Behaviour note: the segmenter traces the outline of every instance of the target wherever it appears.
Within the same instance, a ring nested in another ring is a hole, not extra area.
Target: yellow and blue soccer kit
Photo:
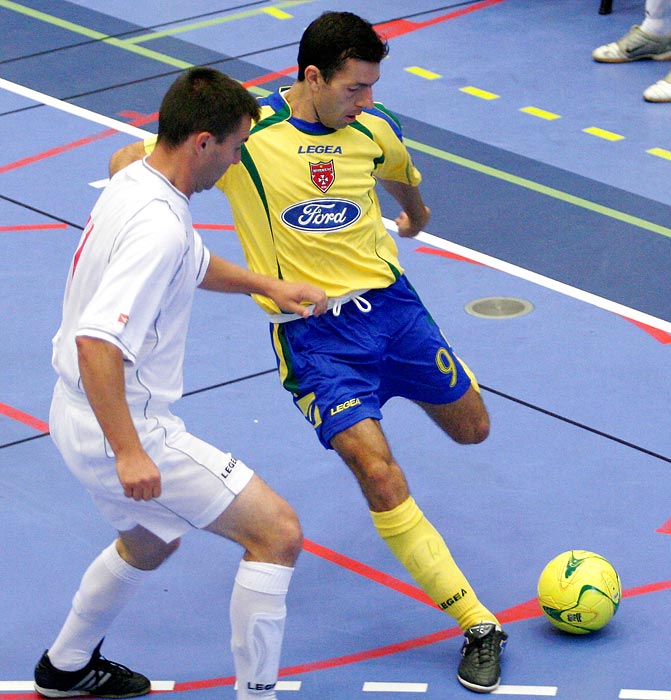
[[[336,130],[295,118],[281,90],[261,101],[261,115],[242,151],[241,163],[230,168],[217,184],[229,198],[237,233],[250,269],[286,280],[309,282],[324,289],[329,297],[339,300],[334,309],[323,316],[299,319],[283,314],[268,297],[256,296],[256,301],[270,315],[272,340],[283,384],[305,416],[314,426],[323,445],[328,448],[332,436],[365,418],[381,419],[380,407],[393,395],[433,403],[448,403],[461,397],[470,385],[469,376],[404,275],[394,239],[385,229],[375,187],[378,178],[417,186],[422,179],[404,145],[398,121],[380,105],[362,113],[352,125]]]
[[[475,381],[467,367],[460,362],[408,281],[399,262],[396,244],[384,226],[375,187],[378,178],[417,186],[422,179],[403,144],[399,122],[380,105],[361,114],[355,122],[338,131],[295,118],[280,89],[261,102],[261,117],[243,148],[241,162],[229,169],[216,185],[227,195],[249,269],[289,281],[306,281],[324,289],[333,303],[329,313],[305,319],[284,313],[267,297],[254,297],[271,319],[270,332],[284,387],[292,393],[296,405],[314,426],[321,443],[329,449],[332,437],[365,418],[381,419],[381,406],[394,395],[438,405],[458,400]],[[439,607],[455,618],[463,629],[497,618],[479,602],[440,536],[410,496],[392,511],[371,513],[375,527],[388,546]]]

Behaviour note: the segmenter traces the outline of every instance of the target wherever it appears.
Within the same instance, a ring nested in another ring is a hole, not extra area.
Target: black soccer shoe
[[[81,696],[93,696],[99,698],[127,698],[148,694],[151,688],[150,679],[120,664],[107,660],[100,654],[101,640],[87,665],[80,670],[71,672],[59,670],[53,666],[46,651],[36,666],[34,686],[37,693],[48,698],[63,698]]]
[[[499,686],[501,669],[500,664],[500,657],[507,639],[507,634],[498,628],[496,624],[483,622],[468,629],[465,633],[465,641],[462,648],[462,659],[459,666],[457,675],[460,683],[471,691],[482,693],[488,693],[493,691]]]

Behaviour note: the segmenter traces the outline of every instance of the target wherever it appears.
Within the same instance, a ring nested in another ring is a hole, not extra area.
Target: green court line
[[[312,2],[315,0],[287,0],[265,8],[257,8],[229,15],[223,17],[180,26],[156,32],[149,33],[127,39],[126,42],[136,44],[161,38],[204,28],[263,14],[268,14],[269,10],[277,9],[280,10]]]
[[[536,182],[483,164],[413,140],[404,137],[404,142],[408,147],[435,157],[486,175],[490,176],[567,203],[634,226],[671,238],[671,229],[623,212]]]
[[[0,7],[28,16],[39,21],[54,25],[71,32],[85,36],[92,39],[98,40],[116,47],[171,66],[182,69],[190,68],[192,64],[152,50],[130,44],[126,41],[113,38],[106,34],[63,19],[8,0],[0,0]]]
[[[142,56],[146,58],[184,70],[193,66],[194,64],[139,46],[135,46],[127,40],[116,39],[106,34],[68,21],[63,19],[8,0],[0,0],[0,7],[25,15],[33,19],[60,27],[65,30],[88,37],[88,38],[98,40],[120,49]],[[263,97],[268,95],[270,91],[257,87],[252,87],[248,90],[253,94]],[[303,0],[307,2],[312,0]]]
[[[643,229],[671,238],[671,229],[625,213],[512,174],[410,139],[405,138],[405,143],[409,147],[435,157],[553,198]],[[190,68],[192,64],[134,44],[127,40],[119,40],[108,35],[17,3],[10,0],[0,0],[0,7],[23,14],[39,21],[46,22],[89,38],[99,40],[116,47],[168,65],[183,69]],[[288,0],[278,4],[274,7],[287,7],[314,1],[312,0]],[[252,87],[249,92],[258,95],[265,96],[270,92],[262,88]]]

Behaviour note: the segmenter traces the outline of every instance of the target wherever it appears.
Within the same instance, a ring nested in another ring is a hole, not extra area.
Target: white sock
[[[48,651],[49,659],[56,668],[66,671],[74,671],[82,668],[88,663],[95,648],[105,634],[109,626],[151,571],[143,571],[131,566],[118,554],[114,541],[91,564],[82,578],[79,589],[73,598],[71,610],[57,638]]]
[[[657,36],[666,36],[671,35],[671,2],[668,0],[646,0],[645,7],[645,18],[640,28],[647,33]]]
[[[286,613],[285,598],[293,572],[293,568],[263,562],[250,562],[242,560],[236,576],[230,603],[230,614],[232,633],[231,644],[236,670],[238,700],[276,700],[275,685],[277,681]]]

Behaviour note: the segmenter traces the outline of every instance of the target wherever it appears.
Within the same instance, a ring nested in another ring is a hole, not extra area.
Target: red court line
[[[0,232],[6,232],[27,231],[38,230],[61,229],[67,228],[67,224],[63,223],[50,223],[46,224],[21,225],[9,226],[0,226]]]
[[[118,133],[117,131],[110,129],[94,135],[60,146],[56,147],[35,155],[27,157],[0,167],[0,175],[19,168],[27,166],[46,159],[89,144],[107,137]]]
[[[307,539],[304,539],[304,550],[382,585],[428,605],[437,608],[436,604],[419,588],[397,579],[369,566]]]
[[[293,676],[330,668],[335,668],[374,659],[433,644],[461,635],[461,631],[457,626],[411,639],[347,655],[310,662],[280,669],[279,677]],[[511,623],[543,616],[536,598],[530,600],[496,613],[498,619],[504,624]],[[156,695],[160,692],[184,692],[233,685],[236,680],[233,676],[176,683],[173,691],[156,691]],[[671,579],[630,588],[623,592],[623,599],[671,589]],[[40,696],[34,693],[0,694],[0,700],[39,700]],[[333,551],[306,540],[308,552],[312,549],[329,553]],[[357,563],[361,571],[375,571],[364,565]],[[350,564],[355,561],[343,556],[344,561]],[[338,560],[343,555],[337,555]]]
[[[235,226],[228,224],[207,224],[197,223],[199,224],[194,223],[193,225],[195,229],[202,230],[235,230]]]
[[[463,633],[457,626],[404,641],[347,655],[325,659],[294,666],[282,668],[279,674],[280,678],[358,663],[426,646],[459,636]],[[503,625],[543,616],[536,598],[530,600],[496,613],[497,617]],[[174,691],[186,691],[232,685],[235,679],[229,676],[216,679],[179,683],[175,684]],[[626,598],[671,589],[671,579],[629,589],[622,594]],[[11,700],[4,696],[0,695],[3,700]]]
[[[447,258],[470,263],[487,267],[490,267],[483,263],[461,255],[448,251],[441,250],[426,246],[421,246],[415,249],[415,252],[418,252]]]
[[[501,3],[507,0],[483,0],[483,2],[422,22],[414,22],[401,19],[375,25],[376,30],[386,39],[390,39],[407,34]],[[120,132],[110,129],[88,137],[78,140],[14,162],[0,167],[0,175],[8,172],[89,144],[116,134]],[[268,73],[242,83],[244,87],[248,88],[266,83],[283,76],[296,72],[298,66],[292,66],[281,70]],[[148,115],[138,116],[128,123],[134,126],[140,126],[157,120],[158,113]]]
[[[665,580],[667,581],[662,581],[630,588],[623,592],[623,598],[628,598],[637,596],[671,589],[671,580]]]
[[[297,72],[299,66],[295,65],[284,69],[266,74],[242,83],[245,88],[248,88],[266,83],[271,81]]]
[[[663,344],[671,344],[671,334],[638,321],[622,316],[626,320],[635,325]]]
[[[667,521],[660,527],[655,531],[662,534],[671,534],[671,519]]]
[[[0,175],[64,153],[120,133],[114,129],[108,129],[91,136],[77,140],[19,160],[0,167]],[[296,66],[290,68],[267,74],[243,83],[244,88],[261,84],[295,71]],[[139,127],[158,120],[158,112],[146,115],[140,115],[134,112],[127,111],[120,114],[133,117],[129,124]]]
[[[663,344],[671,344],[671,334],[620,314],[615,314],[636,326],[658,341]],[[417,252],[439,256],[460,261],[468,262],[473,264],[487,266],[483,263],[461,255],[447,251],[440,250],[425,246],[420,246],[414,250]]]
[[[22,423],[41,432],[45,433],[49,433],[49,427],[47,423],[24,412],[3,403],[0,403],[0,414],[4,414],[10,418]]]
[[[95,142],[120,133],[114,129],[108,129],[96,134],[48,150],[19,160],[0,167],[0,174],[33,164],[46,159]],[[129,123],[134,126],[139,126],[154,121],[158,115],[148,115],[134,120]]]
[[[387,40],[394,38],[465,15],[506,1],[504,0],[482,0],[484,1],[434,18],[423,22],[415,22],[403,19],[395,20],[377,25],[374,27],[382,37]]]

